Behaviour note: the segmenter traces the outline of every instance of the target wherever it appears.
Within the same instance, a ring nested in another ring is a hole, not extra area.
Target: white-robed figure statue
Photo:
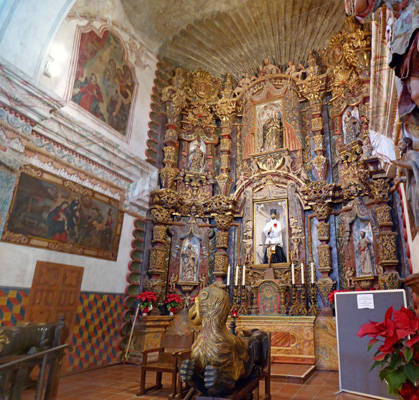
[[[270,212],[271,220],[267,222],[263,230],[263,234],[265,235],[264,245],[264,254],[263,263],[268,264],[268,244],[275,245],[275,250],[272,254],[271,259],[271,263],[281,263],[287,261],[283,250],[282,227],[281,222],[277,218],[277,212],[275,209],[271,209]]]

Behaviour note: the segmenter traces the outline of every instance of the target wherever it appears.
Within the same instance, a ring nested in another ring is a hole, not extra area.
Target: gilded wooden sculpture
[[[204,395],[219,396],[227,394],[232,391],[239,380],[248,378],[264,368],[268,362],[269,346],[269,340],[267,334],[258,330],[252,331],[249,336],[240,335],[236,336],[230,333],[226,325],[228,315],[231,307],[228,294],[218,286],[213,285],[200,291],[189,313],[190,323],[200,331],[192,347],[191,359],[183,362],[180,370],[181,378],[195,388]]]

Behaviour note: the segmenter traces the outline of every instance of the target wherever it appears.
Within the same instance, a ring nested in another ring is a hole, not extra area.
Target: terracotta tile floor
[[[170,392],[170,376],[163,373],[163,380],[164,388],[158,391],[151,392],[141,397],[136,396],[139,385],[139,365],[114,366],[68,376],[61,378],[57,400],[135,400],[167,399]],[[273,400],[279,400],[283,399],[292,400],[364,400],[369,398],[343,393],[336,395],[339,389],[338,372],[328,372],[316,371],[305,384],[299,384],[287,382],[271,382],[271,392]],[[153,373],[147,373],[147,380],[150,384],[154,383],[155,377]],[[34,399],[33,392],[27,391],[24,396],[24,400]],[[264,385],[260,384],[261,393],[264,393]]]

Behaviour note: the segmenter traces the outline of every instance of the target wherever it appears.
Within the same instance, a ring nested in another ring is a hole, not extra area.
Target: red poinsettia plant
[[[154,292],[149,291],[145,291],[137,296],[137,300],[139,301],[140,308],[142,313],[147,313],[151,311],[153,307],[152,303],[156,301],[156,296]]]
[[[403,307],[398,311],[390,307],[387,311],[383,322],[370,322],[362,326],[357,334],[360,338],[367,335],[372,338],[369,343],[368,350],[370,350],[376,343],[380,343],[380,346],[374,355],[373,359],[375,360],[370,370],[381,366],[380,379],[387,382],[388,393],[396,395],[403,399],[410,400],[419,400],[419,386],[416,384],[419,377],[419,320],[413,312]]]
[[[182,298],[177,294],[167,294],[165,298],[164,303],[165,303],[167,308],[170,313],[174,314],[177,312],[178,308],[183,302]]]

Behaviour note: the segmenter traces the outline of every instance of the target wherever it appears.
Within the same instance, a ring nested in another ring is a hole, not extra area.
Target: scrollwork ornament
[[[165,224],[169,223],[171,218],[172,210],[163,208],[164,207],[158,206],[153,206],[150,210],[150,215],[152,219],[155,224]]]
[[[150,251],[150,263],[148,273],[151,274],[161,274],[165,272],[167,268],[168,260],[168,250],[164,247],[155,247],[157,248],[152,248]]]
[[[312,206],[314,213],[315,217],[319,220],[327,220],[330,216],[332,209],[331,205],[328,203],[323,203],[319,202]]]
[[[319,222],[317,225],[318,239],[321,241],[328,241],[330,237],[330,224],[328,223],[323,222]]]
[[[167,225],[155,225],[153,228],[153,242],[166,242],[168,238],[167,233]]]
[[[377,235],[378,249],[378,253],[380,261],[379,264],[383,266],[390,265],[397,265],[398,263],[397,257],[396,234],[395,232],[381,232]]]
[[[224,252],[219,252],[221,253],[217,253],[213,256],[215,257],[214,264],[214,275],[219,276],[225,276],[227,272],[228,262],[228,254]]]
[[[223,231],[228,231],[229,228],[234,219],[233,215],[227,214],[217,214],[214,216],[214,220],[216,224],[218,230]]]
[[[317,289],[320,294],[321,297],[323,302],[326,306],[330,306],[330,304],[328,298],[329,295],[334,289],[337,283],[330,278],[322,278],[318,280],[317,285]]]
[[[155,205],[159,205],[164,207],[168,209],[173,209],[179,208],[181,203],[181,199],[180,195],[176,191],[169,189],[159,189],[151,192],[151,204]]]
[[[329,272],[331,269],[331,247],[327,244],[323,244],[318,246],[317,247],[319,261],[319,265],[318,270],[321,272]]]
[[[387,178],[379,178],[381,179],[377,179],[371,180],[369,185],[371,192],[372,196],[377,203],[382,202],[388,202],[389,198],[389,193],[390,187]]]
[[[379,285],[379,289],[382,290],[392,290],[399,289],[401,283],[399,275],[396,271],[392,273],[384,273],[379,275],[379,280],[378,278]]]
[[[390,206],[385,204],[386,205],[378,206],[375,209],[376,214],[378,223],[380,227],[385,226],[391,226],[393,225],[391,217],[391,210],[392,210]]]
[[[228,231],[224,231],[220,230],[217,233],[217,245],[216,243],[217,248],[225,248],[225,250],[228,246]]]

